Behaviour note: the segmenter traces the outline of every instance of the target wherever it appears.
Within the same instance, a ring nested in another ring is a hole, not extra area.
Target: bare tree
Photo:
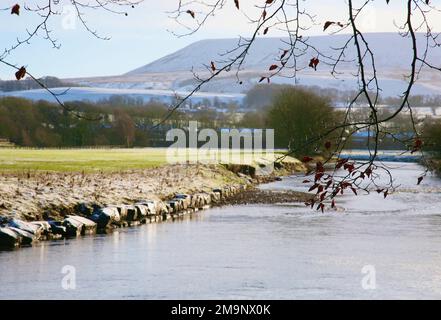
[[[389,4],[388,0],[366,0],[360,1],[346,0],[347,18],[343,21],[334,21],[324,13],[317,14],[306,8],[308,1],[294,0],[264,0],[252,2],[257,10],[256,17],[249,17],[244,10],[244,16],[254,27],[253,33],[247,37],[240,38],[236,47],[225,54],[229,59],[207,63],[207,69],[211,72],[209,76],[204,78],[194,74],[199,85],[170,110],[168,116],[207,83],[224,72],[235,70],[237,81],[241,82],[241,73],[249,52],[258,35],[266,35],[273,29],[284,30],[284,38],[280,39],[282,46],[276,63],[268,66],[268,72],[262,75],[259,82],[270,82],[274,76],[295,77],[306,68],[316,69],[323,65],[330,67],[330,73],[335,77],[340,76],[340,65],[355,62],[355,74],[358,84],[358,90],[347,106],[343,123],[307,140],[307,144],[324,144],[331,152],[325,162],[316,162],[311,178],[304,181],[311,184],[310,191],[317,191],[317,198],[306,204],[323,211],[326,205],[335,206],[335,198],[347,190],[356,194],[361,191],[369,192],[375,190],[385,197],[395,189],[394,180],[388,167],[378,160],[379,142],[386,136],[392,136],[387,124],[405,110],[409,111],[414,131],[413,136],[402,140],[395,136],[411,153],[422,152],[423,142],[420,137],[413,116],[410,99],[414,86],[422,72],[428,68],[441,71],[441,67],[431,64],[427,58],[429,51],[439,47],[438,34],[433,32],[428,13],[438,13],[439,9],[428,0],[405,0],[405,21],[397,27],[399,34],[411,44],[411,59],[407,76],[405,90],[401,96],[398,108],[391,114],[381,118],[379,114],[379,101],[381,89],[379,80],[375,54],[359,25],[359,18],[368,7],[380,2]],[[188,35],[198,31],[215,12],[222,10],[229,0],[197,1],[179,1],[173,17],[180,24],[186,26],[187,31],[180,36]],[[330,34],[349,33],[343,46],[332,48],[333,54],[326,53],[313,46],[303,34],[314,25],[322,25],[324,33],[333,30]],[[351,136],[362,130],[369,132],[368,139],[369,159],[365,161],[356,161],[339,157]],[[366,118],[353,121],[351,115],[354,105],[364,100],[370,112]],[[417,33],[424,33],[425,43],[421,52],[417,43]],[[330,173],[325,170],[325,164],[337,157],[338,159]],[[190,15],[197,25],[192,28],[185,24]],[[247,5],[245,1],[234,1],[238,10]],[[309,65],[300,64],[300,57],[309,56]],[[385,173],[389,177],[387,183],[378,179]],[[426,170],[418,179],[417,183],[420,184],[427,172]],[[337,133],[338,138],[331,141],[326,141]],[[313,157],[304,157],[305,162],[313,161]],[[350,53],[355,47],[355,57]]]
[[[411,56],[406,77],[406,85],[397,108],[393,113],[383,117],[379,113],[379,100],[382,89],[379,81],[376,56],[360,26],[360,18],[365,10],[379,3],[388,5],[390,0],[345,0],[346,19],[335,21],[318,7],[312,12],[311,0],[177,0],[177,9],[169,14],[185,31],[176,36],[186,36],[194,34],[204,27],[211,17],[229,5],[233,5],[242,13],[242,17],[253,27],[251,33],[239,38],[236,46],[221,54],[221,60],[214,57],[212,61],[205,61],[207,72],[203,75],[194,72],[194,77],[197,82],[193,89],[175,103],[157,126],[164,122],[189,99],[209,82],[227,72],[234,72],[238,83],[241,83],[241,75],[251,49],[259,36],[267,36],[274,30],[282,32],[280,53],[275,59],[275,63],[266,67],[268,71],[261,75],[260,82],[270,82],[275,76],[296,78],[299,73],[309,68],[316,70],[324,66],[328,67],[332,76],[337,77],[341,74],[341,66],[349,63],[354,65],[354,76],[358,83],[358,89],[347,106],[344,119],[342,123],[322,133],[308,139],[307,144],[324,144],[330,155],[325,162],[316,162],[312,179],[304,181],[311,183],[310,191],[316,190],[317,198],[307,204],[324,211],[325,206],[335,207],[335,198],[349,189],[356,194],[361,191],[369,192],[375,189],[385,197],[395,189],[394,180],[387,166],[378,161],[379,149],[379,142],[383,137],[394,135],[388,129],[387,124],[403,111],[408,111],[412,121],[414,132],[412,137],[400,140],[410,152],[422,152],[423,142],[420,137],[414,120],[410,100],[414,86],[422,72],[430,69],[441,71],[441,67],[429,61],[428,54],[440,46],[438,35],[432,31],[431,19],[439,19],[439,10],[430,0],[402,0],[404,21],[397,28],[397,32],[411,45]],[[27,9],[41,16],[42,21],[25,39],[20,40],[0,57],[0,62],[18,69],[17,79],[23,76],[23,70],[6,62],[6,57],[16,48],[26,43],[40,31],[56,47],[56,42],[48,28],[48,20],[54,13],[53,6],[61,1],[46,0],[45,5]],[[347,33],[347,41],[339,48],[331,48],[332,53],[324,52],[312,45],[309,38],[304,35],[308,29],[318,25],[323,26],[323,32],[334,34]],[[339,157],[345,147],[349,137],[362,130],[369,132],[368,145],[370,158],[366,161],[356,161]],[[102,38],[97,32],[90,28],[84,18],[83,9],[101,9],[119,13],[115,7],[136,5],[130,1],[109,0],[102,2],[97,0],[84,3],[74,0],[70,0],[77,10],[78,19],[82,22],[86,30],[98,38]],[[353,106],[364,100],[370,113],[365,118],[352,121]],[[425,41],[422,51],[417,42],[417,33],[423,33]],[[334,158],[340,159],[332,165],[334,170],[325,172],[325,166]],[[385,173],[389,177],[387,183],[378,179]],[[416,182],[421,183],[426,173],[425,171]],[[55,99],[65,108],[69,108],[59,101],[57,95],[53,94]],[[309,162],[314,159],[305,156],[304,162]],[[303,58],[307,57],[308,63],[303,63]],[[337,139],[327,140],[337,134]]]
[[[50,27],[50,22],[56,15],[61,15],[64,5],[71,5],[74,9],[78,20],[87,32],[98,39],[105,40],[109,40],[109,38],[101,35],[89,25],[86,19],[87,11],[94,10],[102,10],[116,14],[124,15],[128,15],[126,10],[128,7],[133,8],[144,0],[95,0],[91,1],[65,0],[35,0],[33,4],[29,5],[16,3],[12,7],[0,9],[0,11],[8,12],[12,15],[16,15],[18,20],[23,16],[23,12],[39,18],[39,22],[35,25],[26,30],[26,35],[22,36],[18,35],[15,43],[5,47],[0,55],[0,63],[16,70],[15,76],[18,81],[27,76],[31,78],[50,94],[59,105],[65,110],[79,118],[84,118],[84,116],[66,103],[64,103],[60,97],[67,92],[56,93],[46,86],[41,80],[37,78],[24,66],[18,66],[13,64],[8,61],[8,57],[17,49],[25,45],[29,45],[33,39],[40,36],[49,41],[53,48],[60,49],[60,45],[54,35],[53,31]]]

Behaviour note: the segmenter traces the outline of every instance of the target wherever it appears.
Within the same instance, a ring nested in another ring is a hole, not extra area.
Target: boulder
[[[147,206],[147,214],[150,215],[156,215],[157,213],[157,201],[149,200],[144,200],[146,201],[139,202],[134,205],[144,205],[146,208]]]
[[[174,201],[178,203],[178,207],[179,207],[178,211],[186,210],[188,207],[188,203],[185,199],[179,198],[173,198],[172,201]]]
[[[7,225],[14,228],[22,230],[33,235],[34,238],[40,238],[42,231],[40,227],[36,225],[32,224],[28,222],[25,222],[21,220],[13,218],[9,221]]]
[[[127,212],[126,220],[129,221],[136,221],[137,219],[137,210],[135,206],[131,205],[128,205],[124,207]]]
[[[158,215],[162,215],[167,214],[169,213],[169,209],[166,204],[162,201],[157,201],[156,206],[156,212]]]
[[[116,207],[120,216],[120,220],[123,221],[123,220],[127,220],[128,214],[128,206],[126,205],[121,205]]]
[[[120,217],[118,210],[116,207],[107,207],[96,210],[95,211],[90,218],[91,220],[97,224],[97,228],[101,230],[111,226],[113,224],[119,224],[121,220]]]
[[[168,212],[166,213],[171,214],[173,213],[173,209],[172,205],[168,202],[164,202],[164,203],[166,207]]]
[[[191,202],[190,207],[194,209],[199,209],[203,207],[203,200],[201,195],[199,194],[194,194],[191,199]]]
[[[206,193],[203,193],[204,205],[205,206],[210,205],[211,203],[211,198],[210,194]]]
[[[140,221],[144,219],[148,216],[148,207],[146,205],[142,204],[135,204],[135,208],[137,209],[137,220],[141,220]]]
[[[169,212],[175,214],[177,213],[181,210],[180,207],[180,201],[178,200],[170,200],[165,203],[171,208],[171,212]]]
[[[47,239],[52,237],[51,226],[48,221],[34,221],[29,223],[39,228],[39,231],[40,235],[39,239],[43,239],[41,238]]]
[[[51,227],[49,222],[45,221],[34,221],[32,222],[29,223],[36,226],[44,233],[48,233],[51,232]]]
[[[79,219],[72,218],[72,216],[68,216],[63,220],[62,224],[66,229],[65,235],[68,237],[75,237],[81,235],[83,231],[84,223],[78,220]]]
[[[79,216],[71,215],[66,218],[69,218],[75,220],[83,224],[81,231],[81,233],[82,235],[87,234],[93,234],[96,232],[97,228],[97,224],[93,221],[92,220]]]
[[[214,191],[210,193],[211,201],[212,203],[216,203],[220,201],[221,199],[222,192],[215,189],[217,191]]]
[[[222,193],[224,191],[220,188],[216,188],[212,190],[212,192],[217,193],[219,193],[222,197]]]
[[[5,248],[12,248],[20,245],[21,239],[16,232],[7,227],[0,227],[0,247]]]
[[[34,234],[31,233],[21,229],[13,227],[9,227],[9,229],[16,233],[17,235],[20,239],[20,244],[25,245],[31,245],[34,240],[36,239]]]
[[[51,233],[55,235],[66,236],[67,231],[65,226],[64,226],[62,222],[52,220],[48,221],[48,222],[51,228]]]
[[[176,194],[174,198],[177,199],[183,199],[184,209],[191,207],[192,200],[192,196],[187,194]]]

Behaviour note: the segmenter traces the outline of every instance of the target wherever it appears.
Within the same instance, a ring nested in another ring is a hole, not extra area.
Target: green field
[[[225,150],[220,152],[212,150],[212,153],[202,152],[198,149],[181,149],[168,158],[166,153],[172,149],[162,148],[151,148],[115,149],[106,148],[100,149],[37,149],[15,148],[0,148],[0,172],[47,171],[70,172],[95,172],[99,171],[114,172],[157,167],[164,164],[177,162],[184,163],[189,159],[197,159],[202,162],[209,163],[232,163],[236,164],[243,163],[250,164],[265,163],[269,163],[275,160],[280,154],[275,155],[270,153],[258,154],[250,152]]]
[[[72,172],[117,171],[136,169],[142,169],[156,167],[166,162],[166,156],[165,149],[144,148],[142,149],[31,149],[9,148],[0,148],[0,171],[23,171],[32,170]]]

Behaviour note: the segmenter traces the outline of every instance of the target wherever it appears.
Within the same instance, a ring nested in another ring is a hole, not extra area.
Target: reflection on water
[[[394,176],[401,185],[401,191],[384,200],[377,193],[356,197],[348,196],[340,201],[341,211],[322,214],[308,209],[302,204],[234,206],[209,210],[182,221],[119,230],[110,235],[98,235],[75,239],[41,243],[35,247],[0,253],[0,298],[120,298],[151,299],[172,298],[181,299],[204,298],[286,299],[301,298],[441,298],[441,205],[439,201],[441,181],[428,176],[421,187],[416,186],[416,180],[422,169],[415,164],[394,164]],[[364,290],[361,285],[363,275],[360,270],[366,265],[375,265],[377,286],[376,290]],[[77,288],[73,290],[62,290],[62,267],[66,265],[75,266]],[[301,189],[301,178],[293,177],[261,187],[272,189]]]

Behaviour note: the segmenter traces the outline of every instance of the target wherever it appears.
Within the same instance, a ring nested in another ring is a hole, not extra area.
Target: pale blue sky
[[[67,20],[69,7],[64,15],[54,18],[50,24],[54,35],[61,44],[61,50],[53,49],[48,41],[40,38],[14,52],[7,60],[18,65],[26,65],[31,72],[37,76],[50,75],[61,77],[69,77],[111,75],[121,74],[148,63],[200,39],[245,36],[250,33],[251,27],[240,12],[235,9],[233,0],[227,2],[225,9],[214,17],[195,35],[179,38],[168,31],[180,32],[182,29],[165,13],[175,8],[178,0],[163,0],[162,2],[147,0],[137,8],[128,10],[129,16],[115,15],[101,11],[89,12],[86,18],[91,28],[96,29],[102,35],[111,37],[109,41],[98,40],[84,30],[78,21],[73,29],[63,27]],[[396,12],[403,12],[398,1],[391,1],[392,5],[387,6],[384,1],[377,1],[375,6],[368,10],[361,24],[365,31],[380,32],[395,30],[391,16],[399,22],[401,17]],[[20,17],[10,15],[8,11],[0,11],[2,22],[0,29],[3,48],[13,44],[16,37],[23,38],[26,34],[25,28],[31,29],[38,20],[32,18],[29,12],[23,11]],[[313,12],[317,14],[318,23],[329,20],[344,21],[347,15],[344,0],[314,0]],[[13,71],[0,65],[0,78],[9,79],[13,77]],[[305,35],[324,35],[320,25],[306,32]],[[242,6],[245,10],[247,4],[256,3],[256,1],[242,0]],[[3,8],[18,1],[6,0]],[[278,36],[277,31],[272,31],[270,36]],[[251,8],[246,14],[253,13]],[[188,23],[192,22],[188,16]]]

